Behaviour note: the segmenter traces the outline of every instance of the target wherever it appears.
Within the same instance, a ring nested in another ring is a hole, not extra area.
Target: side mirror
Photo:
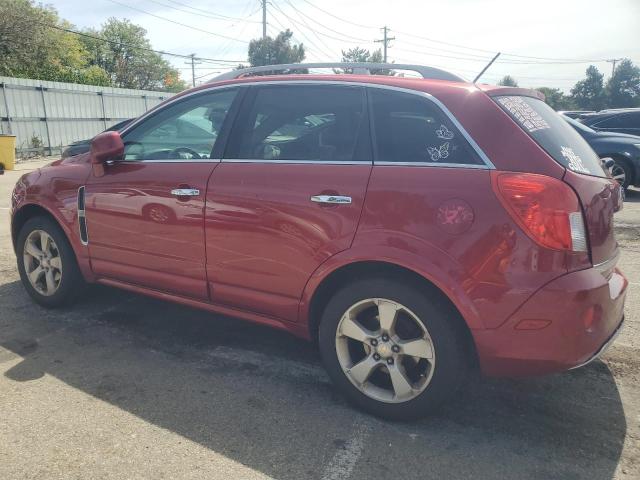
[[[91,158],[91,163],[97,165],[101,165],[108,160],[112,160],[121,159],[124,154],[124,144],[118,131],[108,131],[100,134],[93,138],[91,142],[90,154]]]

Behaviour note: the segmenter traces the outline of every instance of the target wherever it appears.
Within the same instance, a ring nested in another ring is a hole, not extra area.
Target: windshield
[[[602,177],[607,177],[598,156],[579,133],[567,123],[567,118],[558,114],[548,105],[543,101],[537,98],[517,95],[495,97],[496,101],[511,118],[545,150],[553,159],[566,168],[578,173]]]
[[[566,121],[575,128],[586,133],[595,133],[595,130],[594,130],[578,121],[570,117],[563,115],[561,115],[564,120]]]

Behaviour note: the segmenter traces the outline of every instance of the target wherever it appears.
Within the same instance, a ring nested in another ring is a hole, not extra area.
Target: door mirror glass
[[[91,162],[94,164],[101,164],[109,160],[115,160],[122,159],[124,152],[124,144],[118,131],[108,131],[100,134],[93,138],[91,142],[91,150],[90,148]]]

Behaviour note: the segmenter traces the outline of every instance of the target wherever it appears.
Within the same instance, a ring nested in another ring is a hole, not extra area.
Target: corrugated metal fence
[[[36,151],[52,154],[75,141],[90,138],[119,121],[138,116],[172,95],[171,93],[116,88],[6,77],[0,77],[0,133],[17,135],[16,146],[18,153]]]

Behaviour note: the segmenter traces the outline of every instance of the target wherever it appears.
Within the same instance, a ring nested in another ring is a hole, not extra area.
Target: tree
[[[105,72],[91,67],[88,62],[88,53],[84,46],[76,35],[63,30],[72,28],[71,24],[60,19],[56,11],[50,6],[35,5],[32,0],[0,0],[0,75],[59,81],[105,84],[106,79]]]
[[[378,49],[371,53],[369,50],[359,47],[355,47],[346,51],[342,50],[342,62],[359,63],[357,62],[379,63],[383,63],[383,55],[381,49]],[[395,73],[391,70],[385,69],[376,70],[372,69],[370,72],[371,74],[386,75],[392,75]],[[350,69],[345,69],[345,71],[350,72]]]
[[[90,63],[105,70],[114,86],[125,88],[159,90],[180,91],[186,88],[184,81],[180,80],[178,71],[174,68],[159,54],[151,51],[151,44],[146,37],[147,33],[143,27],[133,24],[128,19],[120,20],[112,17],[108,19],[99,31],[87,30],[88,36],[82,38],[85,47],[90,53]]]
[[[586,69],[586,78],[577,82],[571,90],[571,98],[579,109],[592,110],[599,110],[603,108],[605,103],[605,93],[603,83],[603,75],[595,66],[591,65]]]
[[[609,107],[614,108],[618,108],[635,107],[640,106],[640,68],[632,63],[630,59],[623,59],[616,68],[612,76],[608,81],[605,89]]]
[[[559,88],[540,87],[536,89],[545,95],[545,102],[555,110],[570,110],[576,108],[571,98],[567,97]]]
[[[513,77],[509,75],[505,75],[497,84],[503,86],[518,87],[518,83],[517,82]]]
[[[303,44],[292,45],[291,40],[293,33],[288,29],[279,33],[275,39],[268,36],[264,38],[256,39],[250,41],[248,49],[248,60],[251,66],[259,66],[279,64],[298,63],[302,62],[305,57],[305,49]]]

